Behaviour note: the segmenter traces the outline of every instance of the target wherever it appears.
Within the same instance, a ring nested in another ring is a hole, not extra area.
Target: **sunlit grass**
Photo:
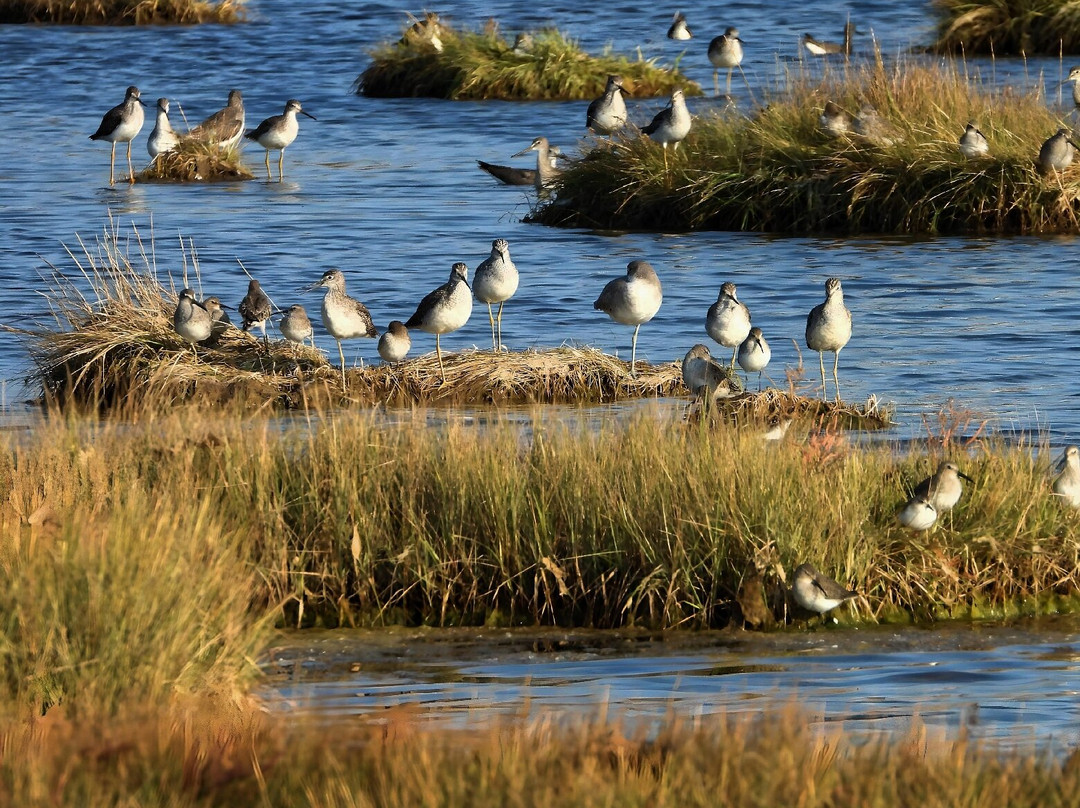
[[[934,0],[933,7],[939,18],[935,50],[960,54],[1045,55],[1074,54],[1080,52],[1080,4],[1072,0]]]
[[[244,0],[0,0],[0,23],[36,23],[106,25],[193,24],[198,23],[232,23],[244,20]]]
[[[148,167],[137,175],[137,181],[188,182],[212,182],[250,180],[255,177],[240,158],[240,151],[234,148],[223,148],[216,144],[208,144],[186,137],[181,137],[177,147],[156,157]]]

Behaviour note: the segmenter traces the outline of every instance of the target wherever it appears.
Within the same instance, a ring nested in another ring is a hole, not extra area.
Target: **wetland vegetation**
[[[159,155],[142,171],[135,176],[138,182],[211,182],[253,180],[255,176],[240,159],[240,150],[233,148],[223,148],[219,145],[206,143],[187,136],[181,137],[176,147]]]
[[[1040,54],[1052,56],[1080,53],[1080,8],[1069,0],[934,0],[933,7],[938,17],[937,36],[933,50],[956,54],[1021,55],[1031,56]]]
[[[0,23],[34,23],[100,25],[136,25],[218,23],[234,23],[244,20],[245,0],[74,0],[0,0]]]

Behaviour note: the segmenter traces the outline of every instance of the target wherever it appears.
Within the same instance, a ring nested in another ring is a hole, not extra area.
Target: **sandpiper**
[[[962,486],[961,479],[974,483],[970,477],[959,471],[958,466],[950,461],[943,461],[939,465],[935,473],[922,481],[914,488],[912,498],[923,498],[929,501],[939,515],[949,512],[958,502],[962,493]]]
[[[538,175],[536,169],[525,169],[509,166],[493,164],[478,159],[478,164],[481,169],[490,174],[504,184],[519,186],[536,186]],[[549,164],[553,170],[558,171],[557,159],[562,156],[561,148],[556,145],[549,144],[548,149]]]
[[[508,241],[504,239],[495,239],[492,243],[490,256],[481,263],[475,271],[472,287],[475,298],[487,304],[492,332],[493,351],[502,351],[501,328],[501,318],[504,302],[516,293],[519,283],[519,273],[510,256]],[[499,303],[497,319],[492,314],[492,303]]]
[[[156,122],[147,142],[147,150],[152,159],[156,159],[159,154],[166,153],[173,150],[177,146],[179,138],[172,128],[168,118],[170,103],[167,98],[158,98],[157,105]]]
[[[820,56],[842,54],[848,58],[852,53],[852,42],[854,34],[859,33],[854,23],[849,21],[844,25],[843,43],[826,42],[818,40],[808,33],[803,35],[802,42],[807,51],[813,55]]]
[[[959,149],[962,155],[967,158],[976,158],[988,154],[988,143],[985,137],[977,127],[976,122],[969,122],[966,126],[964,134],[959,138]]]
[[[673,17],[673,21],[667,32],[667,38],[674,40],[683,41],[688,40],[692,38],[692,33],[688,27],[685,15],[681,11],[677,11]]]
[[[862,106],[858,114],[854,119],[852,125],[852,131],[874,144],[880,146],[892,146],[903,138],[899,129],[884,117],[872,106],[867,104]]]
[[[938,514],[930,500],[925,496],[913,496],[896,516],[901,525],[915,531],[927,531],[935,524]]]
[[[313,328],[311,322],[303,306],[299,304],[293,304],[286,309],[278,324],[279,331],[288,341],[301,344],[310,339],[314,347]]]
[[[319,281],[308,287],[308,291],[323,287],[326,291],[322,304],[321,313],[323,325],[337,343],[341,365],[343,390],[346,384],[344,355],[341,340],[362,337],[373,338],[378,336],[369,312],[365,305],[347,294],[345,288],[345,277],[340,269],[332,269],[325,272]]]
[[[591,102],[587,110],[586,121],[586,128],[600,135],[609,135],[625,126],[627,119],[627,111],[623,93],[625,92],[622,77],[618,75],[608,75],[604,93],[598,98]]]
[[[245,332],[249,332],[256,327],[260,329],[265,343],[267,342],[266,327],[266,321],[270,318],[273,308],[270,299],[263,291],[257,280],[251,278],[245,297],[238,306],[238,311],[242,319],[242,327]]]
[[[473,295],[467,280],[468,268],[464,262],[455,262],[452,267],[448,281],[425,296],[421,301],[413,315],[405,323],[406,328],[416,328],[436,335],[437,358],[443,382],[446,378],[441,355],[441,335],[458,329],[465,325],[471,315]]]
[[[212,296],[202,301],[201,306],[209,313],[211,320],[211,334],[209,342],[216,343],[227,330],[233,326],[226,310],[228,307],[221,303],[219,298]]]
[[[822,615],[848,600],[858,597],[858,593],[847,589],[830,577],[821,573],[811,563],[805,563],[797,567],[793,575],[792,593],[795,603],[804,610],[811,611]]]
[[[141,102],[139,89],[135,86],[128,86],[124,102],[112,108],[104,115],[97,131],[88,137],[92,140],[103,140],[111,143],[110,178],[110,185],[114,184],[115,149],[118,142],[127,143],[127,159],[129,170],[129,183],[134,183],[135,179],[131,159],[131,142],[141,129],[144,122],[143,102]]]
[[[534,184],[539,194],[544,194],[551,185],[560,172],[551,156],[550,145],[546,137],[536,137],[529,146],[511,156],[516,157],[521,156],[531,151],[537,151],[537,164]]]
[[[245,114],[241,91],[234,89],[229,92],[227,105],[204,120],[188,133],[188,137],[208,145],[217,145],[224,149],[235,146],[244,132]]]
[[[716,302],[710,306],[707,313],[705,329],[709,336],[721,345],[733,350],[730,367],[734,368],[739,347],[747,337],[751,329],[751,317],[748,307],[737,299],[736,288],[732,282],[726,282],[722,285]]]
[[[640,325],[652,319],[658,311],[662,302],[662,289],[660,281],[653,267],[647,261],[635,260],[628,264],[626,276],[617,278],[608,282],[594,303],[594,309],[605,312],[611,319],[618,323],[635,326],[632,342],[632,355],[630,372],[633,376],[636,357],[636,345]]]
[[[1059,128],[1058,132],[1043,143],[1038,156],[1038,165],[1045,174],[1051,171],[1064,171],[1072,162],[1077,145],[1070,139],[1069,131],[1065,128]]]
[[[716,398],[726,398],[734,395],[738,392],[732,384],[727,370],[717,360],[712,357],[706,345],[700,343],[693,346],[686,354],[682,362],[682,376],[684,383],[693,396],[702,398],[706,402],[711,404]]]
[[[726,89],[726,95],[730,96],[731,77],[734,68],[739,67],[743,58],[743,42],[739,37],[739,33],[736,27],[728,27],[723,34],[714,38],[710,43],[708,49],[708,57],[714,68],[714,86],[715,94],[719,95],[718,73],[720,68],[728,69]]]
[[[819,352],[819,362],[822,380],[822,398],[827,399],[823,352],[834,352],[834,364],[833,373],[836,392],[836,402],[840,402],[838,379],[838,358],[840,350],[845,346],[851,337],[852,323],[851,313],[844,304],[843,291],[839,278],[829,278],[826,282],[826,300],[812,309],[807,318],[805,337],[807,346],[812,350]]]
[[[212,331],[212,322],[210,313],[196,300],[194,290],[185,287],[180,293],[173,320],[174,329],[181,338],[191,344],[197,361],[198,356],[195,344],[210,338]]]
[[[378,352],[381,358],[388,363],[393,364],[403,361],[411,348],[411,339],[405,325],[400,320],[394,320],[389,323],[386,331],[380,336],[378,344]]]
[[[762,433],[761,438],[765,441],[778,441],[784,438],[793,422],[793,418],[783,418],[770,425],[769,429]]]
[[[429,45],[437,52],[442,52],[444,47],[440,36],[441,28],[438,13],[427,11],[423,20],[419,20],[409,13],[409,18],[415,22],[405,31],[404,36],[399,40],[398,45],[424,46]]]
[[[666,152],[668,144],[673,144],[673,153],[677,153],[677,149],[680,142],[687,137],[691,127],[692,119],[686,104],[682,90],[675,89],[671,96],[669,105],[656,114],[650,123],[641,131],[663,146],[664,153],[665,171],[667,171],[668,165]]]
[[[1054,494],[1060,497],[1069,505],[1075,508],[1080,508],[1080,449],[1075,445],[1070,445],[1064,452],[1062,460],[1063,469],[1054,479],[1052,487]]]
[[[269,161],[270,150],[279,150],[279,181],[283,180],[283,160],[284,150],[296,139],[298,132],[297,112],[315,120],[315,116],[303,110],[300,101],[291,98],[286,103],[282,114],[264,119],[257,128],[245,134],[247,138],[255,141],[265,149],[265,163],[269,181],[272,177]]]
[[[740,366],[748,375],[753,372],[759,372],[759,393],[761,388],[761,377],[771,358],[771,349],[764,337],[760,328],[752,326],[747,337],[739,346],[737,350],[737,359]]]
[[[1061,84],[1073,83],[1072,93],[1074,106],[1080,110],[1080,66],[1076,66],[1071,68],[1067,77]]]
[[[512,49],[515,54],[519,56],[525,56],[529,54],[533,48],[534,42],[532,35],[527,32],[519,32],[515,37],[514,43]]]
[[[822,114],[819,118],[819,126],[827,133],[834,136],[850,133],[854,120],[853,116],[832,101],[827,101]]]

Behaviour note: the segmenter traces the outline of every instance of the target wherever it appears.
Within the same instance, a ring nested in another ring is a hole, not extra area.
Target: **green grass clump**
[[[73,0],[0,0],[0,23],[33,23],[111,25],[192,24],[203,23],[234,23],[244,20],[244,0]]]
[[[208,144],[183,136],[175,149],[157,156],[143,171],[137,174],[137,181],[148,182],[208,182],[253,180],[255,175],[241,162],[239,149],[231,148],[226,149],[214,144]]]
[[[597,228],[685,230],[708,229],[814,233],[818,232],[927,234],[1076,232],[1080,223],[1080,170],[1044,176],[1035,167],[1040,146],[1061,125],[1038,92],[996,94],[981,89],[952,68],[903,64],[887,70],[880,60],[874,65],[819,82],[793,79],[789,91],[749,117],[724,113],[699,116],[665,172],[662,148],[644,136],[626,137],[613,148],[599,144],[559,176],[552,196],[531,213],[530,220],[553,225]],[[828,99],[855,115],[867,103],[899,129],[900,139],[892,145],[877,145],[855,135],[831,137],[819,128],[818,119]],[[976,120],[990,142],[990,157],[968,160],[958,152],[957,142],[968,120]]]
[[[974,54],[1019,55],[1052,55],[1080,53],[1080,5],[1073,0],[934,0],[933,7],[938,17],[937,38],[933,46],[935,51]]]
[[[590,57],[576,42],[557,30],[535,32],[530,49],[518,54],[493,25],[483,32],[457,31],[440,22],[438,29],[442,50],[435,49],[430,41],[407,32],[402,41],[384,43],[371,52],[372,62],[355,82],[359,94],[377,97],[432,97],[450,99],[564,100],[591,99],[603,94],[608,74],[622,74],[628,93],[645,97],[664,95],[680,87],[688,94],[700,94],[700,88],[676,70],[665,68],[640,56],[633,60],[609,52]]]

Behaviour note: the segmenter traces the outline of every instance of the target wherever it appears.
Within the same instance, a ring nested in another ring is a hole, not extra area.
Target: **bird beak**
[[[317,120],[317,118],[313,115],[302,109],[301,108],[300,113],[312,119],[313,120]]]
[[[957,471],[957,476],[975,485],[975,480],[962,472]]]
[[[320,279],[320,280],[306,287],[302,287],[299,291],[302,293],[310,292],[316,290],[324,285],[324,281]]]
[[[220,308],[228,310],[233,310],[234,307],[219,302],[219,304]]]
[[[512,157],[517,157],[522,156],[533,150],[533,146],[529,145],[531,146],[514,154]]]

